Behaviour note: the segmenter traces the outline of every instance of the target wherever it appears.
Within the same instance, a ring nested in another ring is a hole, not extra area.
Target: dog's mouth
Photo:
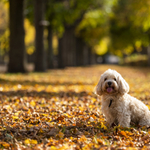
[[[113,92],[114,88],[115,87],[109,87],[106,89],[108,93],[109,93]]]

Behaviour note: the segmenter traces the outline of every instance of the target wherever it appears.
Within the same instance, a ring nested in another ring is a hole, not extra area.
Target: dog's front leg
[[[117,117],[118,122],[120,126],[125,127],[130,127],[130,123],[131,119],[130,115],[121,113],[119,113]]]

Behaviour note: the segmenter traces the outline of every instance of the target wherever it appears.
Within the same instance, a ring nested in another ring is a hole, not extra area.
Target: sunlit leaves
[[[28,145],[33,144],[37,144],[37,140],[35,140],[27,139],[23,142]]]
[[[10,144],[5,142],[0,142],[0,145],[4,147],[5,148],[9,148],[10,146]]]
[[[110,128],[106,125],[105,119],[100,110],[101,104],[101,100],[98,100],[96,96],[93,92],[94,88],[98,81],[100,76],[106,69],[110,68],[110,66],[104,66],[97,66],[81,68],[70,68],[63,70],[55,70],[45,73],[17,74],[0,74],[1,81],[0,84],[1,89],[0,98],[0,148],[3,149],[45,149],[44,148],[56,150],[73,149],[73,150],[104,149],[119,149],[123,148],[130,149],[149,148],[150,144],[150,130],[148,126],[141,127],[134,124],[129,128],[124,128],[117,126]],[[130,94],[144,101],[149,108],[150,105],[150,91],[149,87],[150,79],[150,71],[147,67],[142,69],[116,66],[111,66],[111,67],[121,73],[122,75],[130,85]]]

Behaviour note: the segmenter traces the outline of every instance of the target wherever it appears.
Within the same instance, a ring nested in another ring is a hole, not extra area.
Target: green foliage
[[[94,0],[68,0],[70,1],[64,0],[46,0],[45,3],[45,18],[49,23],[54,33],[60,37],[61,37],[66,27],[74,27],[76,36],[80,37],[89,45],[99,54],[109,50],[111,52],[120,56],[123,56],[123,54],[131,54],[135,49],[139,52],[142,48],[142,46],[148,46],[150,41],[150,9],[150,5],[149,0],[145,0],[144,2],[140,0],[125,0],[127,1],[119,0],[100,0],[102,1],[97,0],[93,1]],[[5,10],[8,9],[8,0],[0,0],[0,21],[1,22],[0,26],[1,42],[1,49],[8,49],[8,33],[6,31],[8,27],[8,11]],[[26,0],[25,3],[25,11],[26,19],[27,17],[33,26],[34,23],[34,1]],[[1,16],[4,13],[6,17]],[[105,39],[109,39],[106,43]]]
[[[128,6],[130,11],[132,14],[131,16],[130,14],[130,19],[132,20],[135,25],[143,28],[143,31],[148,31],[150,27],[150,4],[149,0],[146,0],[143,2],[139,0],[132,0],[128,2],[132,3]]]
[[[26,19],[27,17],[32,25],[34,24],[34,9],[33,4],[34,6],[33,2],[34,4],[34,0],[30,1],[32,0],[26,0],[25,3],[25,13]]]
[[[48,2],[46,12],[46,19],[49,20],[50,24],[54,30],[55,31],[61,34],[64,32],[66,26],[67,27],[72,26],[77,27],[79,23],[83,20],[84,16],[87,12],[91,12],[93,10],[98,9],[95,11],[99,11],[98,10],[102,4],[103,3],[97,0],[93,2],[93,0],[85,1],[87,0],[79,0],[61,1],[56,1],[52,0]],[[92,21],[93,20],[89,21],[92,22]],[[94,19],[96,19],[95,17]]]
[[[101,38],[107,35],[108,31],[108,26],[107,21],[108,21],[105,13],[99,9],[95,9],[97,10],[92,10],[86,13],[83,20],[82,21],[79,25],[77,29],[77,34],[79,34],[81,36],[92,46],[98,43]]]
[[[77,28],[76,33],[77,31],[77,35],[82,37],[93,49],[97,54],[103,54],[108,50],[109,40],[105,40],[108,39],[109,39],[109,27],[110,29],[109,22],[109,18],[112,14],[112,7],[114,4],[115,6],[117,1],[116,0],[112,0],[112,1],[107,0],[105,1],[101,1],[101,7],[95,7],[95,8],[88,11],[86,13],[83,19]]]
[[[147,0],[143,2],[139,1],[131,0],[124,1],[118,0],[118,4],[113,7],[113,14],[110,18],[110,33],[111,43],[110,47],[109,47],[112,52],[119,55],[122,53],[128,54],[132,53],[133,49],[135,48],[140,49],[140,47],[141,45],[148,46],[149,44],[149,24],[150,16],[149,3]],[[137,47],[137,43],[140,43],[140,46],[138,45]],[[130,49],[129,51],[127,50]]]

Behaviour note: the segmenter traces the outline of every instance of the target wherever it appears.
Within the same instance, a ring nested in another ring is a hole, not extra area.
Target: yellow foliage
[[[130,45],[128,46],[124,49],[124,53],[128,55],[129,54],[131,54],[134,49],[133,46]]]
[[[35,35],[35,30],[34,26],[31,25],[28,19],[26,19],[24,20],[25,32],[26,32],[25,37],[25,41],[26,45],[28,45],[32,43],[34,43]]]
[[[9,2],[5,3],[2,1],[0,1],[0,34],[1,32],[0,37],[0,47],[1,53],[3,56],[4,50],[8,50],[8,46],[9,40],[8,42],[9,38],[8,40],[9,36],[8,23],[8,11],[9,3],[7,3]]]
[[[34,53],[35,49],[35,47],[33,46],[29,46],[27,49],[27,54],[31,55],[32,54]]]
[[[6,30],[6,29],[8,26],[8,13],[9,15],[8,10],[9,3],[3,3],[1,0],[0,3],[0,29],[2,30]]]
[[[142,50],[141,45],[142,47],[142,41],[139,41],[139,40],[135,42],[135,46],[138,51],[141,51]]]
[[[53,36],[53,42],[52,40],[54,53],[56,56],[58,53],[58,49],[57,51],[58,45],[58,40],[56,36]]]
[[[96,53],[96,54],[100,55],[104,55],[108,50],[109,39],[110,38],[106,37],[104,38],[100,41],[98,45],[96,45],[94,49],[95,49]]]

